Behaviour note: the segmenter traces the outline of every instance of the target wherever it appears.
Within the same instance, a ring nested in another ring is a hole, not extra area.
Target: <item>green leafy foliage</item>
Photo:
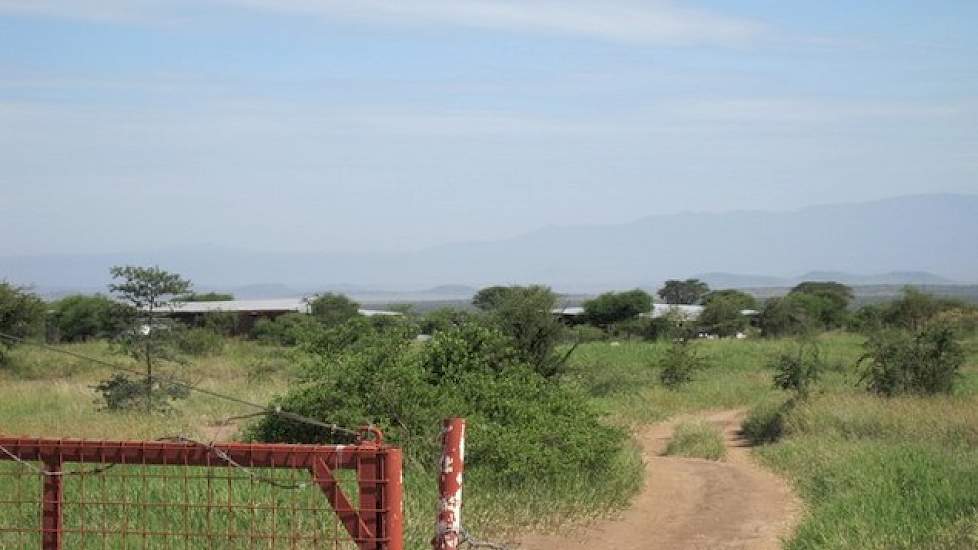
[[[847,307],[854,297],[852,289],[846,285],[831,281],[824,282],[820,281],[807,281],[795,286],[788,295],[803,295],[818,298],[818,300],[809,300],[805,301],[809,314],[816,318],[822,327],[831,329],[844,326],[847,320]]]
[[[735,303],[740,310],[751,309],[758,309],[758,304],[756,298],[752,295],[742,291],[734,289],[723,289],[708,292],[703,298],[702,303],[706,306],[716,300],[722,300]]]
[[[179,302],[178,297],[191,291],[191,282],[182,278],[179,274],[168,272],[157,267],[117,266],[110,269],[113,279],[120,281],[110,285],[110,290],[121,300],[128,304],[126,324],[128,328],[122,334],[119,341],[121,351],[145,366],[143,402],[147,411],[157,408],[158,401],[152,393],[159,385],[153,371],[166,363],[182,363],[180,348],[180,335],[183,326],[160,317],[165,313],[173,302]],[[136,402],[132,399],[121,399],[117,403],[130,405]]]
[[[658,292],[659,297],[669,304],[697,304],[706,296],[709,291],[708,285],[704,282],[697,279],[687,279],[685,280],[668,280]]]
[[[886,396],[905,394],[918,394],[927,395],[951,392],[964,362],[964,353],[952,328],[941,324],[929,324],[916,333],[896,330],[882,331],[870,337],[866,344],[866,352],[859,362],[865,366],[862,378],[869,392]]]
[[[147,402],[150,410],[158,412],[169,412],[171,408],[170,401],[188,397],[190,390],[185,386],[175,384],[160,378],[153,379],[152,386],[148,379],[133,379],[124,374],[116,374],[94,386],[93,389],[101,395],[100,403],[104,405],[105,409],[112,411],[121,411],[141,407],[147,407]]]
[[[321,324],[312,316],[300,313],[288,313],[272,319],[259,319],[255,324],[252,330],[254,337],[261,342],[285,346],[294,346],[299,344],[304,338],[306,334],[317,329]]]
[[[790,294],[784,297],[777,297],[767,300],[759,316],[760,327],[763,335],[770,337],[790,336],[808,333],[816,329],[819,325],[818,318],[822,300],[816,296],[804,294]]]
[[[745,309],[750,309],[750,304],[754,303],[754,298],[738,291],[720,291],[710,293],[705,300],[704,307],[697,321],[702,330],[721,337],[729,337],[745,331],[749,325],[749,318],[741,313]]]
[[[557,297],[549,287],[534,285],[523,287],[512,287],[488,315],[488,322],[510,338],[522,361],[544,377],[551,378],[558,376],[567,357],[556,354],[556,348],[563,336],[564,327],[551,312],[556,306]]]
[[[105,296],[98,294],[89,296],[79,294],[65,297],[52,304],[48,319],[49,329],[53,331],[53,340],[73,342],[99,338],[110,338],[119,332],[121,321],[126,318],[126,314],[122,310],[125,306],[116,302]]]
[[[324,293],[313,298],[310,302],[311,311],[313,316],[322,323],[328,326],[338,326],[358,316],[359,314],[359,304],[344,295],[335,293]]]
[[[585,315],[588,322],[596,326],[607,327],[613,324],[638,317],[642,313],[647,313],[651,310],[652,298],[648,293],[639,289],[635,289],[624,292],[608,292],[600,295],[593,299],[584,302]]]
[[[696,372],[707,367],[707,360],[696,351],[695,346],[687,340],[683,339],[674,341],[670,346],[660,361],[660,382],[669,389],[678,389],[692,381]]]
[[[472,303],[475,307],[483,311],[491,311],[500,305],[511,293],[515,287],[495,285],[481,289],[473,296]]]
[[[31,292],[27,288],[14,286],[6,282],[0,282],[0,332],[18,338],[31,338],[40,336],[43,332],[43,326],[46,307],[43,301],[35,294]],[[13,346],[13,342],[0,338],[0,366],[5,364],[8,349]]]
[[[222,336],[231,336],[238,335],[241,330],[241,315],[235,311],[214,311],[206,313],[200,317],[199,326]]]
[[[206,302],[227,301],[231,301],[235,299],[234,295],[231,293],[224,293],[214,292],[200,293],[193,292],[180,296],[179,300],[185,302]]]
[[[438,332],[450,330],[468,323],[476,321],[476,316],[469,312],[451,307],[442,307],[426,312],[419,322],[419,331],[423,334],[432,335]]]
[[[785,414],[793,405],[794,401],[788,401],[784,403],[773,401],[764,401],[752,407],[742,425],[742,434],[753,444],[758,445],[776,442],[783,436],[785,429]]]
[[[483,469],[483,474],[512,484],[540,478],[555,479],[569,471],[600,471],[607,467],[607,453],[620,449],[624,436],[621,431],[602,425],[581,394],[547,380],[525,364],[504,335],[491,328],[470,324],[436,334],[427,346],[418,351],[399,334],[374,333],[341,350],[325,354],[313,354],[313,361],[301,377],[302,383],[276,402],[285,409],[345,425],[372,423],[382,427],[390,440],[402,445],[410,457],[426,467],[433,466],[440,419],[457,414],[468,418],[470,438],[467,448],[467,468]],[[252,438],[275,441],[347,441],[350,435],[270,417],[262,420],[251,432]]]
[[[806,339],[795,345],[793,349],[783,351],[776,356],[769,365],[774,371],[773,380],[776,388],[792,391],[800,398],[806,398],[818,381],[820,374],[825,366],[819,346],[815,340]]]
[[[221,334],[206,328],[191,328],[189,329],[180,331],[175,340],[177,349],[182,353],[187,355],[198,356],[210,355],[219,353],[224,349],[225,339]]]

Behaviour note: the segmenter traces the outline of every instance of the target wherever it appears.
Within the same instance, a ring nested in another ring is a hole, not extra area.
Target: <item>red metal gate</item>
[[[378,438],[353,445],[207,444],[190,441],[99,441],[0,437],[0,548],[268,548],[339,548],[403,550],[401,450],[383,444]]]

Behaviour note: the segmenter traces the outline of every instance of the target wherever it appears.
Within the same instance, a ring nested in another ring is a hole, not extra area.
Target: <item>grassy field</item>
[[[853,365],[862,351],[862,337],[848,334],[828,334],[819,339],[829,367],[811,398],[783,415],[783,438],[755,450],[764,462],[790,479],[809,507],[790,548],[974,548],[978,543],[978,349],[978,340],[968,340],[968,363],[956,394],[950,397],[879,399],[861,391]],[[791,342],[776,340],[723,340],[697,343],[708,364],[686,388],[668,391],[658,381],[658,362],[667,344],[641,342],[589,343],[576,350],[562,383],[579,386],[604,414],[607,422],[634,428],[685,412],[734,408],[779,411],[787,396],[773,388],[767,362]],[[219,419],[252,411],[199,394],[181,402],[175,415],[159,416],[98,412],[90,386],[108,375],[107,368],[23,346],[14,351],[13,366],[0,371],[0,433],[101,438],[146,438],[184,434],[209,440],[234,438],[236,426],[218,427]],[[597,484],[583,472],[572,472],[561,485],[500,487],[474,473],[467,479],[466,522],[474,533],[503,540],[527,528],[552,529],[587,517],[615,514],[640,486],[642,468],[636,448],[612,456],[614,475]],[[183,374],[202,386],[263,403],[287,388],[293,372],[288,350],[245,342],[229,342],[222,353],[197,359]],[[434,480],[410,468],[405,477],[408,548],[423,548],[431,537],[435,499]],[[93,343],[68,346],[74,351],[118,361],[105,344]]]

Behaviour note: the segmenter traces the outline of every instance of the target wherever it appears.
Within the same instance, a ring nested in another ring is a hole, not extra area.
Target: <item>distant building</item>
[[[185,302],[171,303],[171,308],[165,315],[192,324],[199,324],[205,315],[214,313],[227,312],[237,313],[239,317],[238,331],[242,333],[249,332],[258,319],[268,319],[273,320],[282,315],[290,313],[311,314],[311,308],[307,300],[303,298],[289,298],[285,299],[241,300],[200,302]],[[397,316],[402,314],[397,312],[371,309],[360,309],[359,313],[365,317],[384,316]]]
[[[704,310],[704,305],[666,304],[657,303],[652,306],[651,312],[639,314],[643,318],[659,318],[671,313],[675,314],[683,320],[690,321],[698,319]],[[585,314],[585,308],[577,306],[556,308],[551,311],[554,315],[570,323],[580,322]],[[747,316],[755,316],[759,313],[755,310],[742,310],[741,313]]]

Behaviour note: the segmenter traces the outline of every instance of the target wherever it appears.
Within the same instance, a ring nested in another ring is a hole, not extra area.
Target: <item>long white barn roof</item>
[[[170,310],[174,312],[198,314],[220,312],[257,312],[284,311],[304,313],[311,313],[310,304],[303,298],[289,298],[285,299],[238,300],[224,301],[196,302],[187,302],[171,303]],[[401,315],[396,312],[371,309],[360,309],[359,314],[369,317],[389,315]]]

